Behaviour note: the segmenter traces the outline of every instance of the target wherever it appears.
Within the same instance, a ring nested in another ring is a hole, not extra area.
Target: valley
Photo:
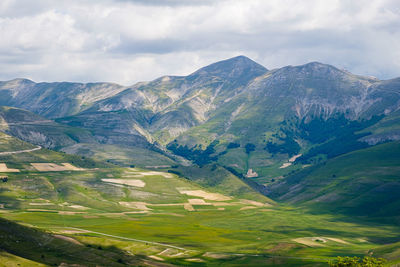
[[[388,266],[400,264],[400,180],[400,142],[398,113],[400,100],[399,79],[382,81],[375,78],[356,75],[329,65],[315,62],[269,70],[243,55],[209,65],[187,76],[164,76],[153,81],[127,86],[105,83],[37,83],[22,79],[0,82],[0,186],[0,266],[72,266],[77,263],[87,266],[278,266],[326,266],[338,256],[369,256],[386,258]]]
[[[397,237],[393,234],[399,231],[397,226],[382,224],[373,225],[359,220],[348,220],[344,215],[314,214],[304,208],[279,204],[256,192],[251,193],[251,199],[245,199],[243,195],[228,195],[226,190],[206,188],[170,172],[118,167],[113,165],[101,165],[54,152],[46,153],[39,150],[18,154],[2,155],[1,160],[8,167],[14,168],[20,172],[2,170],[9,180],[1,184],[1,217],[24,225],[14,227],[27,227],[44,231],[56,246],[59,238],[67,244],[59,244],[60,248],[72,249],[78,245],[92,250],[101,246],[103,251],[111,253],[117,249],[124,255],[140,255],[140,259],[129,259],[131,263],[138,260],[157,267],[157,263],[184,265],[211,265],[230,264],[263,265],[288,264],[301,266],[320,264],[324,265],[334,255],[347,255],[350,249],[353,255],[363,255],[367,250],[372,252],[387,242],[393,242]],[[7,243],[0,255],[3,263],[13,254],[13,260],[23,266],[35,266],[28,260],[45,263],[74,261],[70,257],[60,258],[45,252],[45,260],[16,248],[14,244]],[[86,264],[102,263],[106,265],[106,260],[93,257]],[[117,260],[108,266],[120,266]],[[21,142],[14,138],[5,137],[13,142]],[[30,245],[38,246],[36,238]],[[44,250],[49,245],[39,243]],[[7,232],[0,227],[0,234]]]

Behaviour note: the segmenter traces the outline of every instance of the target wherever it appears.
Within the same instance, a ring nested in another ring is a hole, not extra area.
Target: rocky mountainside
[[[15,79],[13,80],[0,82],[0,105],[17,107],[25,109],[48,118],[56,118],[75,114],[90,107],[95,102],[110,97],[125,89],[125,87],[110,83],[88,83],[88,84],[64,82],[46,83],[36,83],[27,79]]]
[[[264,67],[245,57],[241,56],[207,66],[186,77],[165,76],[150,82],[137,84],[112,97],[99,101],[89,109],[71,118],[60,119],[60,121],[68,124],[81,126],[93,129],[104,128],[104,124],[109,124],[108,114],[113,114],[109,119],[117,123],[113,128],[120,132],[125,132],[132,135],[144,136],[151,142],[157,141],[165,144],[194,126],[200,125],[209,120],[212,111],[217,110],[226,100],[235,96],[253,79],[267,72]]]
[[[55,149],[59,149],[63,147],[70,146],[79,143],[85,143],[92,144],[97,142],[92,134],[87,129],[74,128],[67,125],[62,125],[28,111],[16,108],[0,106],[0,129],[1,131],[29,142],[46,148]]]

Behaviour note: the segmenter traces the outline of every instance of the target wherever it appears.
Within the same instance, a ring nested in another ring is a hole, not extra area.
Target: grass
[[[365,251],[380,247],[383,243],[394,240],[399,227],[384,225],[365,225],[361,222],[346,222],[345,217],[330,215],[319,215],[311,214],[299,209],[277,205],[270,207],[256,207],[246,210],[240,209],[250,205],[241,203],[234,197],[226,203],[222,211],[213,206],[194,206],[196,211],[188,212],[181,206],[163,206],[158,204],[182,203],[193,197],[179,194],[177,188],[209,190],[175,175],[171,179],[156,175],[137,178],[146,182],[146,186],[142,188],[112,186],[101,182],[101,177],[118,177],[128,175],[125,168],[109,168],[76,172],[48,172],[24,171],[18,174],[10,174],[9,182],[2,184],[1,202],[13,203],[7,199],[15,199],[14,204],[7,205],[0,214],[4,218],[56,233],[73,227],[104,234],[147,241],[143,243],[92,233],[84,233],[68,234],[84,244],[94,246],[111,244],[121,251],[129,251],[135,255],[157,255],[169,263],[197,265],[186,260],[194,257],[203,260],[209,265],[219,264],[234,265],[246,262],[252,265],[267,263],[273,265],[279,263],[296,265],[322,263],[337,255],[364,255]],[[328,241],[325,247],[318,248],[306,246],[292,241],[297,237],[327,236],[340,238],[348,242],[348,245]],[[149,243],[154,242],[186,248],[189,253],[178,257],[158,255],[165,247]],[[137,201],[149,203],[150,211],[145,213],[125,213],[139,210],[118,205],[119,201]],[[215,259],[204,256],[208,251],[221,255],[229,254],[227,259]],[[84,210],[73,208],[73,204],[86,207]],[[368,241],[359,243],[358,237]],[[33,259],[32,255],[23,258]],[[232,254],[243,254],[241,257]]]
[[[398,192],[399,188],[398,177],[400,162],[400,142],[392,142],[356,151],[337,157],[317,166],[307,168],[271,185],[273,192],[271,196],[276,199],[298,204],[306,205],[320,212],[325,212],[329,211],[340,212],[347,214],[368,216],[370,218],[378,218],[389,217],[388,220],[398,220],[400,199]],[[296,190],[288,191],[291,186],[296,186]]]
[[[160,174],[137,168],[121,168],[110,165],[89,167],[83,159],[51,151],[42,150],[16,156],[3,158],[3,162],[21,169],[21,173],[8,173],[9,181],[0,184],[0,203],[5,205],[0,210],[0,230],[1,242],[0,262],[10,262],[24,266],[35,266],[77,262],[89,265],[119,266],[118,260],[135,265],[145,262],[151,265],[167,263],[190,266],[206,265],[211,266],[258,266],[262,265],[303,266],[326,266],[327,261],[339,255],[364,256],[369,251],[388,258],[391,263],[398,262],[399,227],[395,224],[371,223],[339,214],[327,213],[312,213],[305,209],[278,204],[252,190],[245,183],[218,166],[190,167],[180,167],[174,170],[183,175],[170,174],[169,179]],[[32,159],[44,162],[66,162],[70,159],[79,160],[75,164],[87,169],[83,171],[39,172],[29,167]],[[181,189],[214,192],[230,196],[230,200],[221,201],[203,200],[211,205],[193,205],[194,211],[185,210],[183,204],[189,200],[201,198],[179,193]],[[349,243],[345,244],[329,240],[320,247],[308,246],[294,241],[295,238],[334,237]],[[104,178],[139,179],[146,183],[143,188],[112,184],[103,182]],[[82,242],[83,246],[55,238],[54,234],[70,237]],[[242,199],[248,199],[268,204],[261,206],[243,203]],[[134,203],[145,204],[147,211]],[[149,256],[156,256],[164,261],[157,261]],[[132,203],[127,206],[120,202]]]
[[[8,135],[1,132],[0,133],[0,150],[1,152],[14,151],[26,150],[35,148],[36,146],[30,144],[20,140],[12,137]]]
[[[0,233],[2,240],[0,247],[0,266],[58,266],[62,264],[71,264],[78,263],[87,266],[96,266],[101,263],[104,266],[124,266],[125,264],[134,265],[139,265],[144,264],[145,259],[140,257],[129,255],[113,246],[104,246],[100,248],[99,246],[93,247],[86,246],[82,244],[78,244],[62,239],[58,238],[49,232],[25,226],[0,218]]]
[[[171,166],[177,164],[173,160],[161,154],[151,150],[137,147],[121,146],[115,145],[93,144],[77,144],[72,146],[63,148],[62,150],[70,154],[76,154],[81,156],[90,157],[97,159],[101,161],[107,161],[123,166],[128,166],[132,165],[141,167],[167,165]]]

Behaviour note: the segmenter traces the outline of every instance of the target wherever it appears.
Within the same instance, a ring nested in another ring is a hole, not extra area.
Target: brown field
[[[246,206],[239,209],[242,210],[254,209],[257,207],[253,206]]]
[[[292,163],[283,163],[282,166],[278,167],[280,168],[283,169],[281,168],[286,168],[292,165]]]
[[[178,188],[178,190],[181,194],[185,194],[190,196],[201,197],[208,200],[220,201],[224,201],[231,200],[231,198],[218,193],[211,193],[201,190],[179,190]]]
[[[296,159],[302,156],[302,154],[297,154],[299,155],[295,155],[290,158],[289,161],[290,162],[292,163],[296,161]]]
[[[43,203],[35,202],[33,203],[29,203],[29,205],[33,206],[37,206],[52,205],[56,205],[54,203],[42,202]]]
[[[189,203],[185,203],[184,205],[184,209],[188,211],[195,211],[195,210],[191,204]]]
[[[20,170],[16,169],[9,169],[6,165],[5,163],[0,163],[0,172],[20,172]]]
[[[100,179],[104,182],[117,184],[121,184],[130,186],[139,187],[143,187],[147,184],[141,180],[133,179]]]
[[[81,171],[85,169],[79,168],[78,168],[69,163],[62,163],[62,165],[60,165],[53,163],[31,163],[31,164],[36,170],[41,172],[56,171]]]
[[[80,168],[76,167],[69,163],[60,163],[68,170],[77,171],[81,171],[85,170],[84,168]]]
[[[151,205],[151,204],[143,202],[119,202],[119,204],[125,207],[141,210],[144,211],[148,211],[153,209],[148,208],[147,205]]]
[[[205,199],[188,199],[188,202],[193,205],[212,205],[211,203],[207,203],[203,200]]]
[[[244,199],[240,199],[240,201],[241,203],[255,206],[260,207],[272,206],[271,204],[258,202],[256,201]]]
[[[170,173],[154,171],[149,171],[143,172],[137,169],[131,168],[130,168],[126,170],[125,173],[126,174],[135,176],[136,175],[143,177],[144,176],[162,176],[166,178],[171,178],[174,176]]]
[[[319,240],[324,241],[321,243],[325,243],[326,241],[325,239],[317,237],[304,237],[300,238],[292,239],[294,241],[298,243],[313,247],[322,247],[326,246],[320,243],[315,240]]]

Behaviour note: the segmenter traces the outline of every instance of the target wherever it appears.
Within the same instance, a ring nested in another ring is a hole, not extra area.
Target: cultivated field
[[[55,239],[85,248],[101,246],[105,250],[114,247],[129,254],[146,256],[150,265],[162,264],[195,265],[203,264],[212,265],[287,265],[302,266],[318,263],[323,264],[336,255],[364,255],[366,251],[373,251],[400,229],[393,226],[378,227],[358,222],[350,222],[338,216],[308,214],[305,210],[278,205],[261,195],[257,195],[252,199],[239,198],[235,196],[205,188],[174,174],[133,168],[82,168],[60,163],[47,163],[36,165],[29,163],[21,164],[21,173],[9,173],[9,182],[1,184],[0,204],[0,216],[7,219],[43,229],[52,233]],[[35,266],[21,258],[18,262],[23,266]],[[0,253],[0,259],[8,257]]]
[[[12,169],[8,168],[6,164],[4,163],[0,163],[0,173],[3,172],[20,172],[20,170],[16,169]]]

